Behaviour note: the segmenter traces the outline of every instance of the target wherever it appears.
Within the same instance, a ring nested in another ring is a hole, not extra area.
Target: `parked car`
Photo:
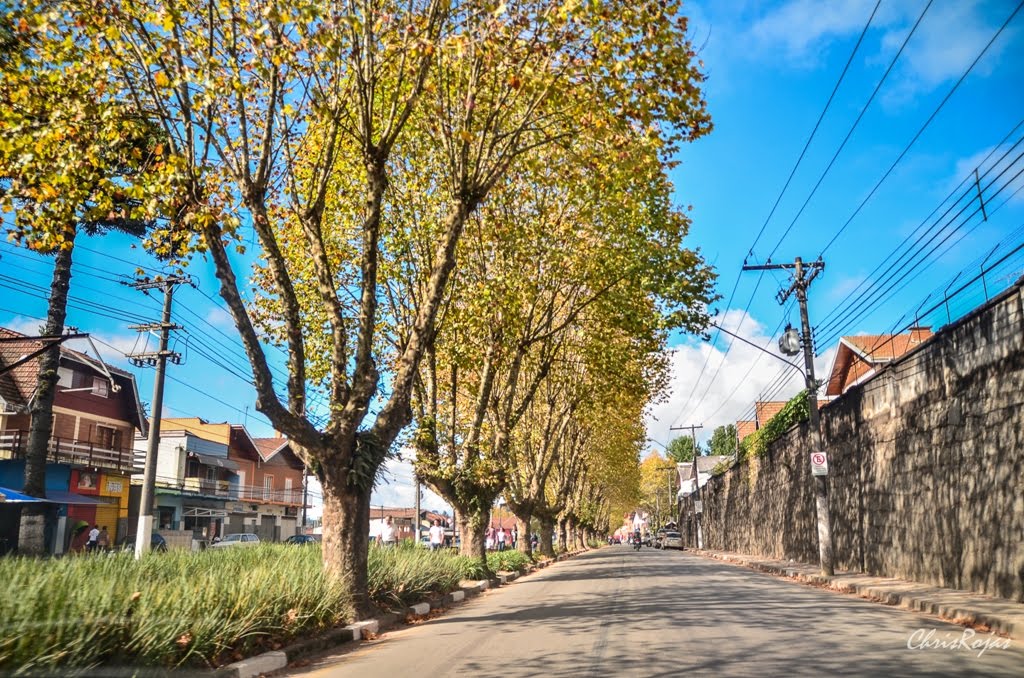
[[[683,541],[679,532],[666,532],[662,542],[662,548],[666,549],[670,548],[683,549]]]
[[[321,541],[321,535],[309,535],[299,534],[288,537],[285,541],[286,544],[299,545],[308,545],[319,544]]]
[[[247,547],[256,546],[260,541],[259,537],[255,534],[249,533],[238,533],[225,536],[222,540],[212,545],[211,548]]]
[[[150,549],[157,552],[166,552],[168,549],[167,543],[164,537],[158,533],[154,532],[150,538]],[[126,538],[122,543],[121,548],[127,551],[134,551],[135,547],[136,537],[133,535]]]

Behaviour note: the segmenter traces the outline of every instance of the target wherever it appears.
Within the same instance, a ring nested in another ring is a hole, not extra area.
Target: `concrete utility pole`
[[[155,484],[157,452],[160,440],[161,416],[166,365],[168,359],[175,364],[180,364],[181,355],[168,350],[169,335],[172,330],[182,329],[171,322],[172,301],[174,289],[182,283],[191,282],[188,278],[172,276],[158,280],[144,279],[131,284],[136,290],[163,289],[164,296],[161,322],[135,326],[131,327],[140,333],[160,330],[159,350],[155,352],[139,353],[128,356],[132,363],[140,367],[144,365],[156,366],[150,424],[148,435],[142,488],[139,507],[139,518],[136,532],[135,557],[139,559],[150,550],[150,543],[154,520]]]
[[[693,457],[693,475],[695,482],[695,487],[693,495],[696,539],[697,548],[702,550],[703,546],[702,527],[701,523],[702,507],[700,500],[700,495],[699,472],[697,458],[699,457],[695,432],[699,429],[703,429],[703,425],[688,425],[690,426],[670,427],[670,430],[689,430],[691,434]],[[677,527],[679,527],[680,522],[677,518]]]
[[[420,515],[421,509],[421,499],[420,482],[416,473],[414,473],[413,476],[415,487],[415,503],[414,540],[417,545],[420,541],[421,519]]]
[[[744,266],[743,270],[765,270],[788,269],[794,270],[794,278],[790,287],[778,294],[778,300],[781,305],[795,292],[800,308],[802,331],[801,341],[805,365],[805,376],[812,443],[812,454],[825,452],[817,401],[818,384],[815,377],[813,361],[812,337],[807,308],[807,290],[810,284],[825,267],[824,261],[820,260],[806,264],[798,256],[793,263]],[[823,575],[830,576],[834,575],[834,563],[830,514],[828,503],[828,480],[826,475],[814,475],[820,566]]]

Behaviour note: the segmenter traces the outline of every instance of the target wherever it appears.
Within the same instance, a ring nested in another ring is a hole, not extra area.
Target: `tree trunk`
[[[329,575],[345,579],[350,587],[357,618],[362,619],[372,616],[376,611],[368,593],[368,561],[370,510],[370,490],[360,491],[351,486],[346,486],[345,479],[328,476],[322,479],[323,511],[323,528],[322,557],[325,570]]]
[[[539,547],[542,554],[549,557],[555,557],[552,541],[553,541],[554,521],[551,517],[542,516],[540,519],[541,530],[539,543]]]
[[[40,356],[36,392],[30,406],[31,419],[25,468],[24,493],[44,499],[47,452],[53,429],[53,407],[58,377],[57,371],[60,360],[60,344],[54,343],[51,348]],[[71,269],[75,230],[69,229],[67,237],[67,247],[56,251],[47,315],[44,333],[49,336],[57,336],[63,334],[66,315],[67,298],[71,276]],[[27,555],[43,555],[47,551],[45,527],[47,512],[45,503],[30,503],[23,507],[20,522],[18,551]]]
[[[460,554],[475,558],[481,561],[486,572],[490,572],[487,564],[486,533],[490,516],[488,510],[481,511],[468,507],[455,507],[456,514],[460,530],[461,541]]]
[[[528,514],[524,515],[516,514],[517,520],[518,539],[517,550],[529,556],[532,555],[532,550],[530,532],[531,516]]]
[[[558,521],[558,547],[560,551],[566,551],[570,550],[568,541],[567,540],[567,528],[568,518],[563,518]]]

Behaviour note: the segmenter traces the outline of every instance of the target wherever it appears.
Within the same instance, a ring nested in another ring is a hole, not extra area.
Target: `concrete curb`
[[[435,609],[462,602],[487,590],[509,584],[521,577],[547,567],[551,564],[576,556],[586,551],[576,551],[558,555],[552,560],[541,561],[525,568],[519,572],[506,572],[497,574],[494,580],[467,581],[461,582],[458,589],[435,599],[418,603],[396,612],[385,613],[377,618],[353,623],[347,626],[328,630],[315,637],[291,644],[279,651],[266,652],[204,673],[206,677],[225,678],[251,678],[282,669],[299,658],[349,642],[359,642],[368,634],[376,635],[412,615],[423,616]]]
[[[695,554],[743,566],[768,574],[787,577],[806,584],[823,587],[842,593],[855,595],[887,605],[933,615],[957,624],[973,626],[982,626],[1015,639],[1024,639],[1024,611],[1018,611],[1020,604],[992,599],[989,605],[999,608],[1006,608],[1007,612],[979,610],[988,602],[987,598],[969,592],[951,589],[941,589],[913,582],[855,574],[841,574],[830,577],[807,571],[809,566],[787,566],[729,554],[704,551],[691,551]],[[874,581],[858,581],[866,579]]]

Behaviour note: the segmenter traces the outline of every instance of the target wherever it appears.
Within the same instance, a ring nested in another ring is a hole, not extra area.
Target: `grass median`
[[[41,560],[28,558],[0,558],[0,672],[51,674],[61,668],[114,664],[161,666],[215,666],[274,647],[296,636],[352,621],[352,607],[346,586],[323,575],[320,548],[266,544],[259,547],[155,554],[137,562],[130,553]],[[403,605],[454,589],[461,580],[480,576],[480,563],[471,559],[409,547],[369,550],[370,597],[382,608]]]

